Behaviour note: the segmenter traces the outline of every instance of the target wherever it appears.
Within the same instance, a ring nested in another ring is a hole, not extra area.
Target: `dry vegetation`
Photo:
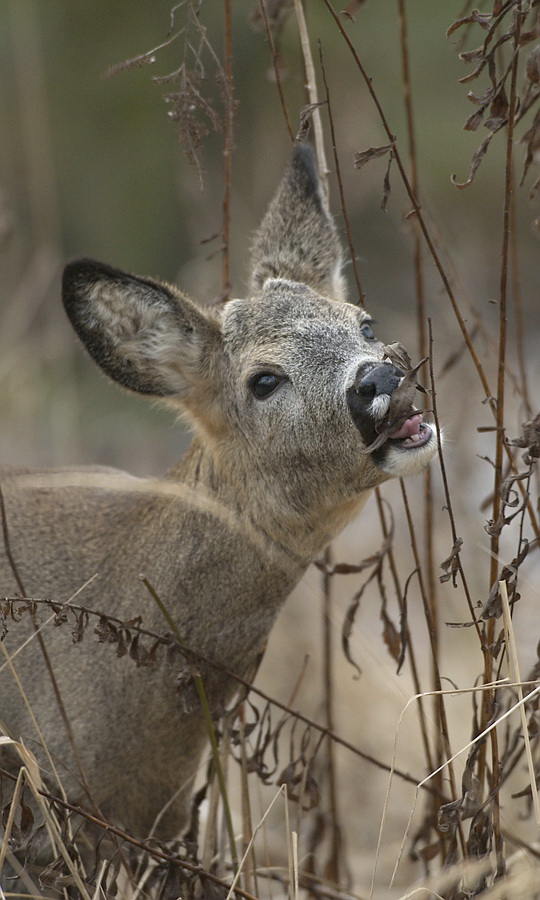
[[[381,16],[396,16],[398,40],[383,52],[401,56],[403,125],[398,138],[376,75],[363,65],[363,0],[343,4],[320,0],[316,28],[326,16],[324,35],[309,26],[298,57],[284,59],[281,42],[285,28],[302,28],[302,3],[271,1],[253,7],[252,21],[262,32],[283,115],[282,144],[296,131],[297,111],[288,104],[286,70],[306,65],[310,117],[317,102],[328,156],[351,255],[351,282],[363,297],[363,259],[357,255],[344,182],[353,162],[343,151],[346,116],[331,79],[337,63],[325,46],[325,36],[339,37],[339,53],[352,62],[356,88],[378,121],[379,145],[356,147],[357,177],[377,179],[384,206],[397,202],[410,247],[416,298],[406,316],[416,323],[418,357],[430,358],[423,371],[427,406],[448,431],[438,465],[420,481],[392,486],[374,497],[368,520],[346,534],[310,572],[278,624],[254,688],[242,684],[241,701],[214,723],[214,755],[200,779],[189,837],[173,846],[138,842],[91,812],[72,808],[66,798],[44,786],[27,750],[18,746],[25,765],[14,788],[4,772],[0,797],[5,833],[0,852],[0,896],[65,895],[73,898],[262,897],[306,894],[332,900],[348,897],[540,898],[539,708],[540,690],[538,579],[540,418],[538,414],[537,351],[538,189],[540,142],[540,5],[522,0],[500,0],[449,11],[449,48],[463,60],[462,94],[475,106],[464,127],[477,136],[468,174],[453,190],[473,191],[492,155],[501,199],[498,218],[491,223],[489,254],[476,251],[475,270],[498,261],[495,315],[470,300],[462,279],[460,251],[467,257],[467,226],[449,249],[444,223],[430,211],[417,130],[427,73],[413,85],[407,0],[386,4]],[[206,3],[186,2],[171,10],[170,34],[154,49],[111,68],[107,75],[128,78],[174,43],[178,66],[157,78],[196,179],[205,179],[201,153],[210,129],[219,130],[224,148],[221,296],[230,292],[231,185],[234,179],[234,48],[230,1],[221,5],[224,37],[219,48],[211,44],[204,26]],[[131,656],[134,665],[150,666],[165,656],[172,667],[186,654],[170,624],[167,635],[149,634],[141,621],[121,622],[84,606],[84,594],[67,607],[52,600],[0,598],[0,617],[11,630],[28,611],[74,632],[74,640],[109,642],[111,653]],[[80,847],[77,838],[82,819],[94,824]],[[41,865],[44,846],[51,848],[54,861]],[[466,168],[463,145],[454,167]],[[189,661],[196,673],[197,653],[190,650]],[[218,93],[207,87],[217,77]]]

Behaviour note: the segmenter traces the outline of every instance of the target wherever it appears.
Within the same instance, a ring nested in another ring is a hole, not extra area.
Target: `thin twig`
[[[231,209],[231,189],[234,121],[234,95],[233,72],[232,41],[231,0],[224,0],[224,17],[225,21],[224,30],[225,39],[224,60],[224,81],[225,103],[224,138],[223,156],[224,160],[223,189],[223,227],[222,268],[222,297],[224,301],[229,299],[231,287],[230,274],[230,243]]]
[[[279,60],[270,24],[268,18],[266,8],[266,0],[259,0],[259,4],[262,15],[271,52],[274,69],[276,84],[285,121],[291,142],[294,143],[294,135],[285,100],[279,64]]]
[[[324,63],[321,43],[319,40],[319,54],[321,69],[325,91],[333,153],[339,192],[340,196],[341,209],[342,215],[345,225],[352,266],[357,289],[358,299],[359,305],[364,306],[365,296],[361,283],[357,255],[354,247],[351,228],[345,202],[345,196],[337,148],[335,131],[329,90]]]
[[[494,487],[492,517],[494,522],[498,521],[501,508],[501,492],[504,446],[505,370],[507,331],[507,301],[510,235],[511,197],[512,189],[514,129],[517,104],[517,82],[522,14],[521,0],[519,0],[516,10],[508,117],[505,165],[505,187],[503,212],[499,308],[499,346],[497,376],[496,415],[496,445]],[[490,736],[491,750],[493,805],[493,818],[494,838],[499,870],[502,874],[504,866],[499,804],[499,755],[497,730],[493,729]],[[493,676],[493,655],[492,648],[495,636],[495,618],[491,617],[487,622],[484,658],[484,682],[489,683]],[[497,580],[498,569],[499,534],[494,532],[491,537],[490,586]],[[486,727],[492,716],[495,700],[495,692],[485,694],[482,712],[482,728]],[[480,772],[484,769],[485,751],[482,747],[479,763]]]
[[[294,7],[297,20],[306,75],[306,88],[310,104],[314,106],[313,121],[319,174],[326,207],[328,209],[328,169],[326,161],[322,124],[320,112],[317,86],[309,36],[307,28],[302,0],[294,0]]]

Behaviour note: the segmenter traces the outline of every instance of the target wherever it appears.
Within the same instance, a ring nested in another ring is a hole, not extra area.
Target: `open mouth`
[[[386,439],[394,442],[404,449],[407,450],[419,448],[428,442],[432,435],[432,428],[423,421],[423,415],[416,411],[404,420],[398,427],[386,434]]]

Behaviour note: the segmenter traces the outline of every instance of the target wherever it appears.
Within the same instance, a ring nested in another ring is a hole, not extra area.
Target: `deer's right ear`
[[[255,236],[252,248],[252,289],[255,293],[261,290],[267,280],[273,278],[284,279],[305,284],[329,299],[344,300],[346,296],[345,283],[341,273],[342,263],[342,252],[334,224],[327,210],[322,197],[314,152],[308,144],[297,144],[286,169],[284,176]]]
[[[218,323],[176,289],[157,281],[141,279],[92,260],[84,259],[69,264],[64,270],[62,296],[67,314],[75,330],[95,362],[113,379],[130,390],[159,397],[181,396],[193,385],[199,384],[210,374],[212,351],[221,341]]]

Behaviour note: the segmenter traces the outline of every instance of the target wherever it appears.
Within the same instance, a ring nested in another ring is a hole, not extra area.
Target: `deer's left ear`
[[[212,362],[221,343],[221,335],[217,321],[174,288],[156,281],[136,277],[93,260],[82,259],[66,266],[63,279],[63,302],[70,321],[91,356],[107,375],[130,390],[158,397],[178,397],[182,400],[211,376]]]
[[[326,297],[338,300],[346,299],[345,283],[341,273],[342,253],[334,225],[323,204],[313,149],[308,144],[298,144],[295,149],[276,194],[268,209],[256,234],[252,249],[252,292],[258,293],[268,278],[281,278],[305,284]]]

